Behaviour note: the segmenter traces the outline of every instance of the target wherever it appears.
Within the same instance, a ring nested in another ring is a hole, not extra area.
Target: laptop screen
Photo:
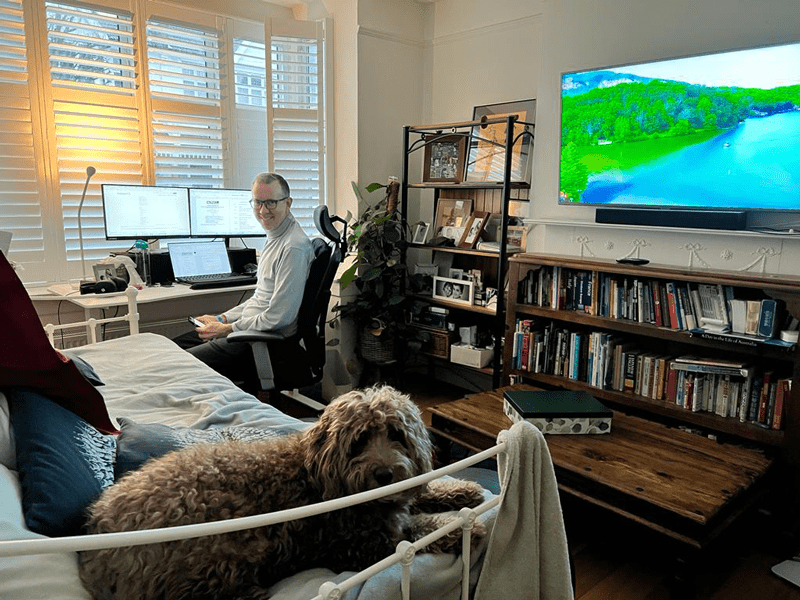
[[[201,275],[224,274],[231,273],[230,260],[223,240],[215,241],[191,242],[177,242],[167,244],[174,275],[176,278],[191,277]]]

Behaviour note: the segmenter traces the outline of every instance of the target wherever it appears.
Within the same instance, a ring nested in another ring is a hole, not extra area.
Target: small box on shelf
[[[479,348],[463,344],[453,344],[450,349],[451,358],[451,362],[464,365],[475,368],[483,368],[489,365],[494,351],[490,348]]]

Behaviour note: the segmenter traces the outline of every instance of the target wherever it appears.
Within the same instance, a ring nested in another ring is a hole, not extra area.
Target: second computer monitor
[[[239,189],[189,188],[189,201],[192,237],[240,237],[265,236],[265,231],[255,217],[249,202],[252,196],[251,190]]]

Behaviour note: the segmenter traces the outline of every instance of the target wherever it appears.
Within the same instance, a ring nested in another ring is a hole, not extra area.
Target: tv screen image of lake
[[[800,209],[800,110],[763,117],[746,119],[737,126],[705,141],[699,142],[627,170],[613,169],[591,175],[580,199],[583,204],[682,206],[792,210]],[[629,142],[626,152],[638,153],[636,148],[653,142]]]

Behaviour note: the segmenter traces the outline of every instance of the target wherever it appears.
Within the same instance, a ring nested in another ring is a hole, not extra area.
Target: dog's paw
[[[411,506],[412,513],[432,513],[449,511],[464,508],[473,508],[484,502],[483,487],[476,483],[464,480],[449,479],[431,481],[424,490],[413,499]]]
[[[417,540],[429,534],[457,518],[456,514],[421,514],[413,516],[413,538]],[[460,553],[462,546],[463,530],[458,528],[425,547],[421,552],[430,553]],[[476,520],[472,525],[471,538],[471,547],[475,548],[480,541],[487,535],[487,527],[482,523]]]

